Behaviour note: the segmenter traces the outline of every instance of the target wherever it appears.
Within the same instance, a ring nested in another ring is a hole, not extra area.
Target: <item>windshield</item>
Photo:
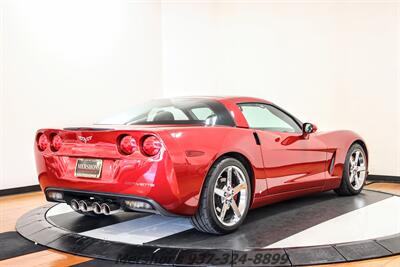
[[[155,124],[159,125],[168,124],[190,124],[210,126],[222,125],[229,126],[235,126],[233,119],[225,106],[217,101],[206,99],[163,99],[155,100],[142,104],[136,106],[126,111],[107,118],[95,124],[107,124],[130,125],[144,125]]]

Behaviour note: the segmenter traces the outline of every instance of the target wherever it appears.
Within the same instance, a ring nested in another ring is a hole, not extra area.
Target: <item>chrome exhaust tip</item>
[[[93,210],[93,206],[91,202],[86,202],[85,200],[81,200],[80,202],[79,200],[79,209],[84,212],[89,212]]]
[[[102,210],[101,205],[97,202],[93,202],[92,204],[93,212],[96,214],[102,214]]]
[[[70,203],[71,208],[75,211],[79,211],[80,209],[78,200],[74,199],[72,199]]]
[[[118,205],[110,203],[110,204],[107,203],[103,203],[101,206],[101,212],[106,215],[111,215],[116,213],[120,211],[120,207]]]

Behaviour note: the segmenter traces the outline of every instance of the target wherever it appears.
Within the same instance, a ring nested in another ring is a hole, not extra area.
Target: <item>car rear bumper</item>
[[[152,200],[156,203],[155,208],[158,210],[165,210],[172,214],[187,216],[193,215],[197,211],[199,186],[193,186],[190,179],[178,179],[172,163],[168,158],[156,161],[144,161],[125,159],[105,159],[103,162],[103,172],[101,177],[97,179],[89,178],[81,178],[74,175],[74,169],[76,158],[66,156],[46,155],[37,155],[36,159],[38,172],[38,179],[42,189],[54,188],[80,192],[90,192],[112,196],[122,196]],[[159,205],[162,209],[157,209]]]
[[[72,199],[81,200],[91,200],[101,202],[109,202],[114,203],[120,206],[122,210],[131,211],[135,211],[151,213],[159,214],[165,216],[178,216],[170,212],[165,209],[158,203],[152,199],[145,197],[139,196],[110,193],[99,192],[80,190],[67,189],[63,188],[49,187],[44,190],[47,201],[54,202],[63,202],[69,204]],[[150,205],[152,209],[144,209],[132,208],[126,205],[126,201],[137,201],[146,203]],[[62,194],[63,198],[61,199],[53,199],[49,197],[49,192],[58,192]]]

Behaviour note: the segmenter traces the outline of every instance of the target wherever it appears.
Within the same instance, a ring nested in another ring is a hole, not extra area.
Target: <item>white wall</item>
[[[202,3],[164,3],[162,8],[163,60],[163,88],[166,96],[198,94],[256,96],[270,100],[284,107],[304,121],[315,122],[321,130],[350,129],[356,131],[366,139],[370,152],[370,173],[385,175],[400,175],[400,101],[399,97],[400,85],[399,79],[400,63],[399,55],[400,2],[376,2],[314,1],[310,2],[276,1],[226,1]]]
[[[371,173],[400,176],[400,3],[395,1],[370,2],[330,1],[210,1],[115,1],[3,0],[0,6],[0,189],[37,184],[32,149],[35,130],[41,127],[58,127],[90,123],[114,111],[129,106],[131,102],[160,96],[191,95],[246,95],[266,98],[284,107],[303,120],[315,122],[321,130],[352,129],[364,136],[369,146],[371,157]]]
[[[4,66],[4,55],[3,57],[4,51],[4,47],[3,43],[2,38],[4,35],[4,10],[0,4],[0,189],[4,189],[4,166],[3,159],[4,149],[3,145],[4,139],[4,129],[3,125],[4,121]]]
[[[397,48],[396,52],[397,58],[397,68],[396,66],[397,72],[397,80],[396,78],[397,84],[397,90],[396,88],[397,96],[397,104],[396,102],[397,108],[397,136],[395,140],[397,140],[397,170],[396,174],[399,175],[400,173],[400,121],[400,53],[399,49],[400,43],[400,4],[398,4],[396,9],[397,19],[397,31],[396,35],[397,39],[396,40]]]
[[[138,1],[26,1],[10,0],[2,3],[1,10],[3,17],[2,21],[1,46],[3,71],[1,93],[1,130],[4,134],[0,144],[1,157],[0,162],[0,189],[37,184],[36,174],[32,150],[35,130],[42,127],[62,127],[68,125],[80,125],[93,122],[111,113],[130,106],[132,102],[161,96],[161,61],[160,6],[158,2]]]

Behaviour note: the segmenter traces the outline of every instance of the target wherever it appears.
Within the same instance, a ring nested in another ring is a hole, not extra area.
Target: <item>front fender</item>
[[[347,153],[351,146],[356,142],[358,142],[364,146],[366,150],[367,150],[366,144],[363,138],[355,132],[347,130],[338,130],[340,131],[325,132],[317,133],[319,139],[323,141],[326,144],[328,152],[328,157],[331,157],[331,161],[334,160],[333,172],[327,171],[327,190],[330,189],[337,188],[340,184],[343,173],[344,165],[346,158]],[[368,159],[368,150],[366,152]]]

